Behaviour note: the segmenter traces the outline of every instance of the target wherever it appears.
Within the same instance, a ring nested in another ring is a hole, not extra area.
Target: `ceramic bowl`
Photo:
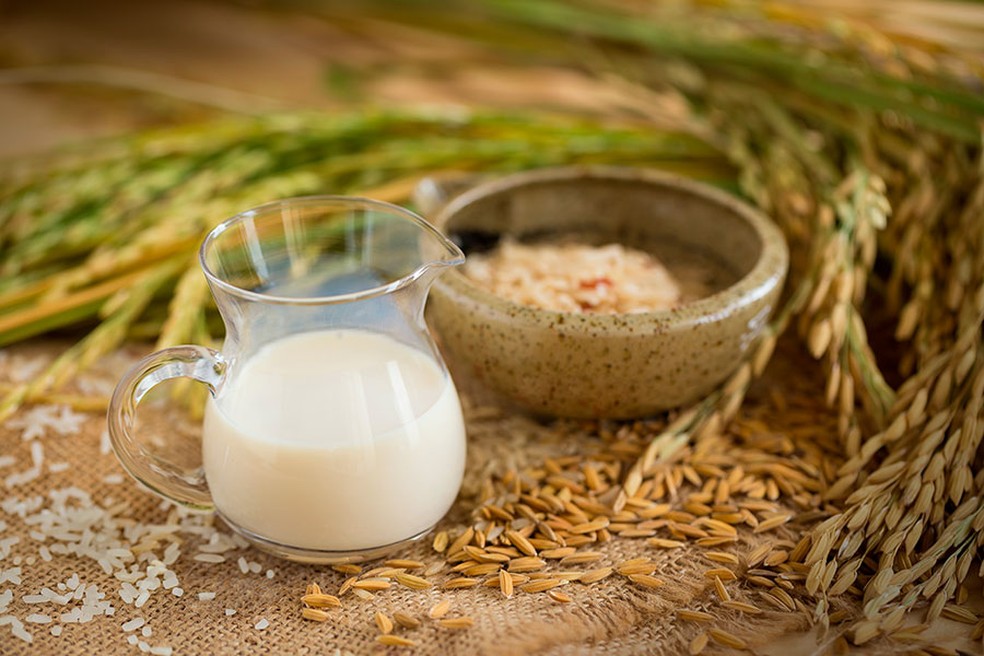
[[[525,241],[564,237],[595,244],[618,243],[653,253],[681,280],[688,301],[671,310],[624,314],[569,313],[544,310],[513,303],[478,287],[459,270],[447,271],[432,287],[427,316],[458,371],[479,380],[518,405],[536,414],[581,418],[638,418],[692,402],[711,392],[736,369],[776,306],[788,265],[788,251],[782,234],[768,218],[729,194],[706,185],[653,170],[612,167],[575,167],[534,170],[484,183],[454,198],[432,217],[435,225],[468,253],[488,249],[505,236]]]

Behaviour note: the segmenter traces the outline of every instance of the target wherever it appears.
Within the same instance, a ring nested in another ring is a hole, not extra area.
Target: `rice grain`
[[[504,570],[499,570],[498,577],[499,586],[501,594],[507,599],[512,597],[513,593],[513,583],[512,576]]]
[[[612,567],[602,567],[583,573],[578,580],[582,583],[587,584],[595,583],[604,579],[611,575],[614,571]]]
[[[723,646],[743,650],[748,648],[747,642],[739,637],[720,629],[711,627],[708,630],[709,637],[717,643]]]
[[[421,625],[420,621],[413,617],[401,611],[397,611],[393,613],[393,619],[395,623],[406,629],[416,629]]]
[[[472,627],[474,624],[473,618],[465,616],[453,618],[445,618],[437,620],[438,624],[444,628],[455,630],[467,629]]]
[[[439,619],[445,616],[450,609],[451,604],[450,599],[445,599],[432,607],[428,612],[429,617],[433,619]]]
[[[317,608],[306,607],[302,609],[302,618],[320,622],[326,622],[329,618],[328,613]]]
[[[714,621],[714,616],[706,612],[687,609],[678,609],[675,614],[679,619],[690,622],[709,623]]]
[[[389,634],[384,634],[376,637],[376,642],[382,645],[400,647],[417,647],[418,643],[411,639],[400,636]]]
[[[389,617],[380,611],[376,611],[374,618],[377,627],[382,634],[390,634],[393,630],[394,627],[393,622]]]

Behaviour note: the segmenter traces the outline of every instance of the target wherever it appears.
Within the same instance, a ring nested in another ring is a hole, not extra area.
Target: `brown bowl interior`
[[[449,216],[440,228],[468,254],[490,250],[505,236],[524,242],[568,240],[595,245],[618,243],[651,253],[667,266],[682,285],[685,300],[700,299],[725,290],[750,272],[761,255],[763,245],[760,237],[747,221],[736,213],[725,211],[719,203],[672,186],[661,187],[637,180],[610,178],[541,179],[519,187],[505,188],[467,204]]]

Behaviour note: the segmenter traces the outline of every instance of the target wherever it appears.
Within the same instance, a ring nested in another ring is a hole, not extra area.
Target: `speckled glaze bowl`
[[[646,169],[603,167],[573,167],[528,171],[483,184],[453,199],[432,217],[437,227],[470,253],[490,248],[506,234],[522,242],[562,236],[597,244],[616,242],[653,253],[682,280],[685,293],[697,297],[672,310],[630,314],[585,314],[548,311],[512,303],[478,287],[459,270],[448,271],[432,288],[427,315],[455,366],[534,414],[586,418],[637,418],[689,403],[708,393],[734,371],[775,307],[787,271],[788,253],[782,234],[768,218],[727,193],[693,181]]]

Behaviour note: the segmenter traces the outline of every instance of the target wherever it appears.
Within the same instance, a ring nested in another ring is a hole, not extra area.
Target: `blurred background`
[[[565,67],[539,63],[532,66],[517,55],[474,44],[471,39],[427,29],[427,20],[439,14],[432,9],[414,17],[398,10],[400,3],[319,2],[225,2],[214,0],[188,0],[137,2],[94,2],[7,0],[0,5],[0,155],[17,155],[89,136],[112,134],[136,128],[198,120],[223,112],[246,113],[304,108],[335,109],[359,103],[394,108],[472,104],[501,107],[534,106],[591,112],[610,111],[617,103],[585,74]],[[458,65],[464,57],[470,61],[467,70]],[[396,22],[405,17],[424,25]]]
[[[261,0],[242,2],[215,0],[151,0],[147,2],[46,0],[0,0],[0,156],[23,154],[91,136],[113,134],[136,128],[200,120],[223,112],[246,113],[304,108],[335,109],[356,104],[386,107],[479,105],[497,107],[531,107],[598,114],[630,114],[667,119],[666,111],[653,112],[651,100],[593,73],[606,68],[606,57],[576,37],[577,25],[568,26],[574,35],[546,50],[523,29],[511,35],[496,8],[508,14],[535,13],[540,4],[468,0],[436,3],[338,0]],[[737,29],[743,14],[762,14],[785,21],[789,28],[822,26],[847,31],[874,25],[896,45],[934,43],[980,52],[984,10],[976,3],[911,0],[809,0],[802,2],[685,2],[670,0],[652,4],[665,14],[686,22],[689,14],[721,6]],[[650,4],[623,0],[607,3],[646,12]]]

